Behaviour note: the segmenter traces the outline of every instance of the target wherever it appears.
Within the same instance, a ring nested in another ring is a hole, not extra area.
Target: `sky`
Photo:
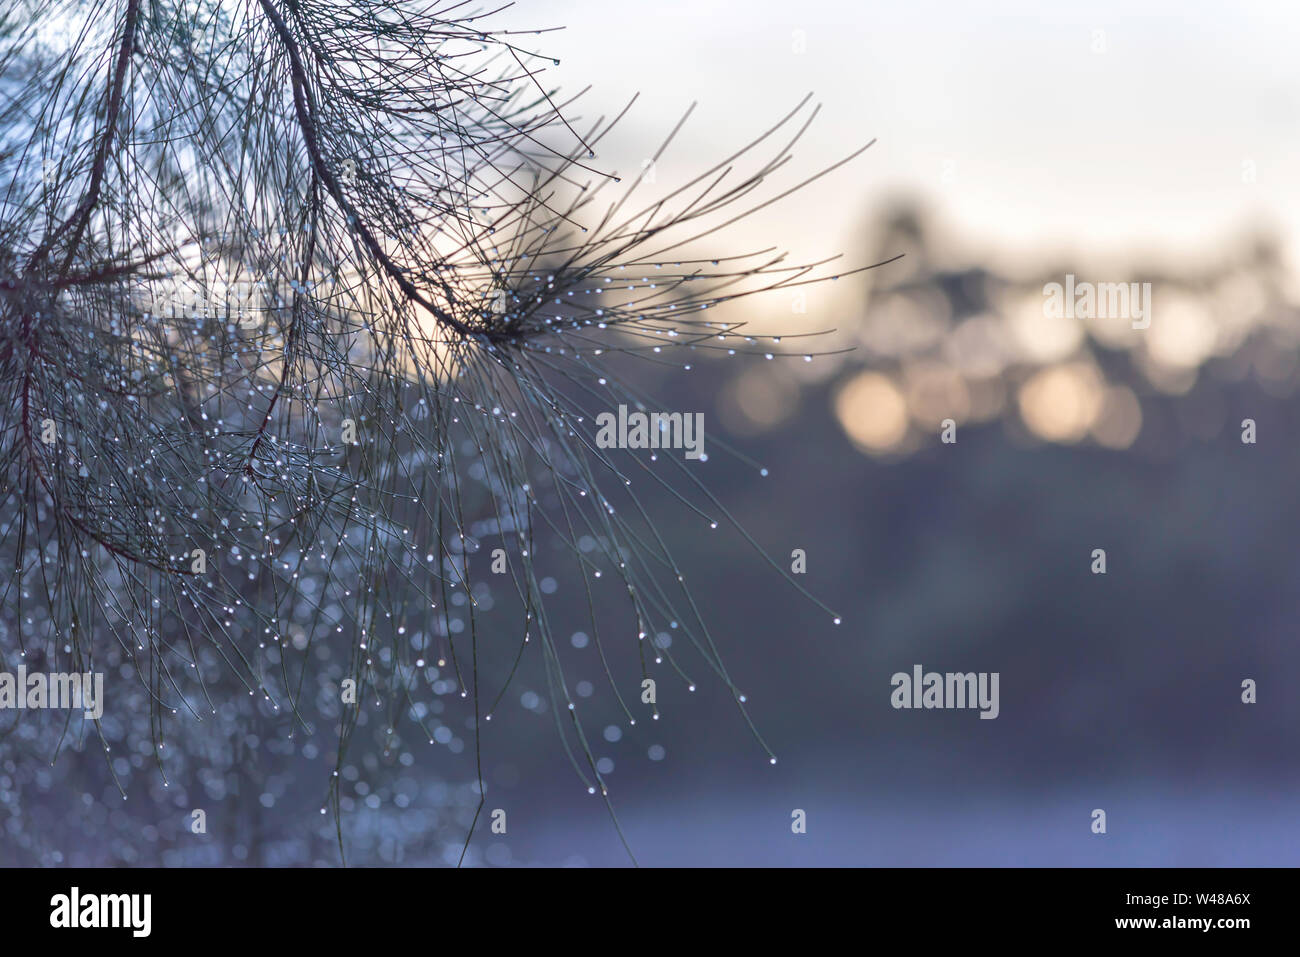
[[[1144,262],[1213,257],[1221,245],[1261,222],[1284,234],[1291,259],[1300,265],[1300,192],[1293,177],[1300,154],[1300,59],[1294,56],[1294,38],[1300,34],[1300,4],[1095,1],[1085,6],[1034,2],[961,3],[937,0],[893,4],[814,0],[798,3],[661,0],[652,5],[604,0],[525,0],[501,18],[530,27],[563,24],[566,30],[536,38],[540,48],[563,61],[551,75],[571,90],[594,82],[587,109],[613,111],[637,91],[643,96],[620,138],[601,157],[626,169],[636,166],[693,100],[700,104],[673,159],[686,175],[757,133],[811,90],[826,108],[795,159],[801,170],[813,171],[871,140],[877,144],[843,171],[755,224],[776,224],[784,244],[809,256],[845,250],[874,209],[901,195],[919,196],[970,249],[970,255],[1035,265],[1044,254]]]

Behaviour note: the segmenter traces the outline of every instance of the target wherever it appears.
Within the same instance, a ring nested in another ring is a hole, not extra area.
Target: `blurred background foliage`
[[[1219,275],[1131,272],[1154,283],[1151,330],[1043,318],[1042,285],[1068,268],[1056,263],[1019,279],[945,257],[922,208],[904,203],[867,225],[863,255],[906,252],[905,260],[876,273],[840,329],[858,348],[832,357],[705,357],[689,374],[626,358],[622,373],[673,408],[704,411],[710,439],[725,438],[769,472],[716,451],[700,469],[740,522],[778,562],[798,547],[808,552],[807,586],[845,616],[838,628],[781,582],[737,534],[709,528],[651,488],[641,498],[676,553],[731,673],[780,762],[770,767],[719,681],[660,680],[661,721],[623,721],[583,618],[585,597],[567,583],[568,551],[543,542],[539,569],[552,557],[556,623],[575,622],[563,659],[631,847],[643,863],[1285,863],[1294,859],[1297,703],[1289,678],[1298,671],[1295,522],[1297,309],[1267,234],[1221,252]],[[169,741],[165,788],[144,737],[120,754],[65,750],[52,766],[10,729],[1,773],[6,863],[335,864],[334,825],[319,814],[333,759],[329,735],[289,736],[290,722],[243,694],[238,716],[187,724]],[[434,744],[380,706],[363,707],[342,782],[344,839],[354,863],[455,863],[476,802],[470,717],[453,675],[432,670]],[[628,860],[606,813],[566,767],[540,663],[530,654],[483,734],[488,807],[507,810],[507,834],[490,835],[481,819],[468,861],[480,864],[615,864]],[[928,668],[1001,672],[1001,717],[982,722],[971,712],[897,712],[888,706],[889,675],[919,662]],[[603,644],[618,690],[635,701],[639,676],[629,642]],[[490,627],[517,630],[517,610],[478,595]],[[1092,808],[1107,808],[1111,833],[1095,838],[1087,829]],[[207,809],[208,834],[189,834],[190,809]],[[809,834],[789,833],[793,808],[809,811]],[[957,420],[957,444],[939,443],[939,420]],[[1240,704],[1240,682],[1259,682],[1259,704]],[[1091,575],[1091,551],[1107,550],[1107,575]],[[1259,443],[1242,444],[1240,421],[1256,419]],[[594,597],[601,615],[619,603],[614,587]],[[336,689],[322,685],[319,714],[335,710]],[[485,661],[484,674],[504,678],[512,661]],[[126,740],[120,707],[104,718]]]

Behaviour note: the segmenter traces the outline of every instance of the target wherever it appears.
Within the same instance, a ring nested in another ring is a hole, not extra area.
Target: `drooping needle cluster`
[[[670,624],[731,684],[664,541],[630,489],[632,478],[668,486],[709,525],[727,514],[685,462],[667,477],[644,456],[617,455],[594,444],[596,415],[645,398],[605,368],[615,354],[675,364],[707,352],[772,352],[708,311],[741,296],[830,278],[819,264],[791,266],[777,250],[707,258],[721,231],[804,184],[768,187],[816,111],[805,101],[748,145],[668,193],[600,170],[595,152],[615,122],[572,123],[553,81],[555,62],[528,49],[538,31],[514,32],[456,2],[293,0],[22,0],[0,15],[0,546],[8,566],[0,622],[0,665],[31,655],[81,673],[129,665],[149,694],[151,732],[161,741],[164,716],[213,712],[238,687],[310,725],[300,707],[316,667],[359,682],[362,698],[385,697],[398,715],[427,692],[424,666],[449,667],[483,719],[505,689],[479,687],[475,601],[458,607],[449,596],[490,575],[484,544],[507,553],[505,584],[524,612],[515,635],[489,640],[541,644],[558,702],[570,702],[533,560],[538,535],[567,543],[584,587],[605,573],[624,585],[629,625],[608,640],[638,640]],[[605,790],[570,707],[579,774],[591,789]],[[340,708],[341,754],[357,709]]]

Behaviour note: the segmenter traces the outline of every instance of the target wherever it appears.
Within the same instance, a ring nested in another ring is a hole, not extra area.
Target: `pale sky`
[[[601,160],[633,170],[693,99],[701,102],[672,161],[689,176],[766,126],[811,90],[826,108],[796,158],[807,172],[876,137],[878,145],[827,183],[760,223],[777,228],[776,240],[807,256],[847,249],[871,211],[902,190],[920,193],[973,247],[972,254],[1028,260],[1045,252],[1124,257],[1145,254],[1203,257],[1262,215],[1292,238],[1300,235],[1300,4],[1279,2],[1008,2],[789,0],[523,0],[500,17],[514,26],[567,26],[535,41],[563,64],[551,74],[570,90],[595,83],[586,111],[613,111],[637,90],[643,100]],[[793,52],[798,30],[805,31],[806,54]],[[673,177],[676,167],[660,163],[660,179]],[[1104,52],[1093,52],[1101,30]]]

